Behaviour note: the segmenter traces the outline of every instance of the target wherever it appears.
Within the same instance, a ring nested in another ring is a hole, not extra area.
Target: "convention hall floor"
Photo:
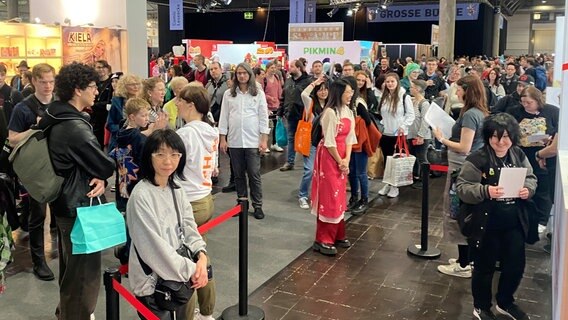
[[[419,189],[403,188],[398,199],[376,197],[367,213],[359,217],[348,217],[347,237],[354,245],[348,249],[340,249],[337,257],[325,257],[311,250],[310,245],[313,238],[314,218],[297,206],[296,196],[302,164],[298,158],[295,170],[283,173],[277,170],[284,161],[285,154],[274,153],[263,158],[263,186],[265,198],[280,200],[267,200],[265,206],[267,218],[262,221],[250,220],[249,303],[261,307],[269,320],[378,319],[439,319],[458,320],[472,318],[472,302],[469,279],[451,277],[438,272],[436,267],[456,257],[457,247],[442,241],[441,197],[444,178],[431,179],[429,245],[441,249],[441,258],[434,260],[417,259],[406,254],[407,247],[420,241],[421,198]],[[56,282],[43,283],[32,276],[27,239],[16,231],[17,244],[14,263],[8,267],[8,291],[0,299],[0,309],[10,319],[51,319],[57,300]],[[527,247],[527,265],[525,276],[517,293],[517,303],[530,313],[532,319],[551,319],[551,258],[542,249],[545,239],[535,245]],[[238,219],[230,219],[227,228],[209,234],[211,250],[217,274],[217,307],[214,315],[218,317],[224,308],[236,303],[236,257],[225,263],[225,256],[236,252],[236,248],[227,247],[236,243],[236,233],[229,231]],[[46,250],[52,269],[57,270],[57,241],[47,229]],[[222,194],[216,186],[216,205],[221,213],[234,204],[234,194]],[[104,319],[104,289],[102,288],[96,312],[97,319]],[[121,302],[121,319],[134,319],[136,314]],[[219,186],[223,186],[227,179],[227,159],[222,157],[222,174]],[[117,263],[108,251],[102,259],[105,266]],[[380,185],[379,181],[371,181],[371,190],[375,196]],[[284,224],[286,229],[281,236],[277,234]],[[222,238],[232,236],[232,240]]]

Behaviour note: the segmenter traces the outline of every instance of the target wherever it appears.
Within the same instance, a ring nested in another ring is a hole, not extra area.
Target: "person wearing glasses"
[[[267,101],[264,93],[255,80],[251,67],[246,63],[240,63],[237,67],[235,73],[235,79],[229,89],[224,94],[219,122],[220,148],[224,153],[229,152],[232,166],[234,170],[237,198],[248,198],[246,172],[248,179],[255,219],[263,219],[265,215],[262,208],[262,191],[260,169],[260,154],[264,153],[267,148],[268,135],[270,131],[268,124],[268,114]]]
[[[111,100],[111,106],[107,121],[107,129],[110,131],[111,135],[108,147],[108,150],[113,150],[116,146],[118,130],[124,125],[124,113],[123,111],[126,101],[131,98],[136,97],[140,94],[142,86],[142,79],[134,74],[126,74],[118,80],[115,95]]]
[[[37,124],[39,120],[45,115],[45,111],[54,98],[55,69],[50,65],[45,63],[41,63],[34,66],[32,70],[32,81],[36,89],[35,93],[29,96],[24,100],[16,105],[12,113],[8,128],[8,137],[12,145],[17,144],[31,127]],[[29,228],[30,238],[30,252],[32,257],[33,269],[33,273],[39,280],[50,281],[55,279],[54,275],[46,263],[44,251],[44,224],[46,213],[46,203],[40,203],[29,196],[30,206]]]
[[[59,274],[59,303],[55,313],[59,320],[89,320],[95,309],[102,278],[102,253],[72,254],[71,233],[76,219],[78,207],[88,207],[91,199],[100,197],[104,203],[105,180],[111,177],[115,169],[114,161],[103,152],[83,111],[93,105],[98,92],[96,82],[100,78],[94,68],[76,62],[62,67],[55,79],[55,93],[59,99],[51,103],[45,115],[38,124],[39,129],[50,127],[47,138],[49,153],[55,172],[64,178],[60,196],[50,203],[50,210],[55,213],[58,236]],[[44,75],[44,80],[52,81],[52,77],[46,79]]]
[[[161,129],[153,132],[147,139],[143,149],[140,174],[141,181],[134,187],[127,206],[127,223],[132,242],[129,258],[129,281],[133,294],[161,320],[177,319],[187,319],[186,312],[193,314],[194,310],[188,310],[187,304],[182,305],[174,311],[162,310],[157,304],[154,296],[157,278],[182,282],[191,281],[195,291],[208,285],[206,245],[198,231],[191,204],[181,184],[186,182],[184,172],[187,154],[181,137],[170,129]],[[176,252],[184,244],[190,251],[192,259],[183,256]]]

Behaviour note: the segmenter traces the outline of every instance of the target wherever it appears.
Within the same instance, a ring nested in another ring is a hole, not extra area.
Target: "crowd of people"
[[[560,110],[544,101],[542,82],[549,82],[550,57],[459,58],[451,62],[443,58],[395,59],[391,68],[388,57],[381,57],[374,68],[369,60],[332,65],[323,60],[307,61],[303,58],[290,61],[286,69],[279,60],[261,64],[241,63],[231,68],[197,54],[192,61],[173,66],[159,58],[148,80],[134,74],[113,73],[109,64],[102,59],[91,66],[73,62],[57,71],[46,63],[36,64],[29,72],[25,61],[19,64],[20,75],[12,79],[13,88],[3,82],[8,70],[0,63],[0,137],[14,147],[32,127],[48,129],[49,150],[55,171],[66,180],[59,198],[49,204],[59,241],[59,269],[60,300],[56,313],[60,319],[88,319],[94,311],[100,285],[101,253],[71,255],[70,233],[76,218],[76,209],[105,194],[106,182],[114,174],[117,209],[125,213],[129,233],[127,245],[116,249],[116,256],[129,267],[131,288],[140,301],[165,320],[174,311],[179,319],[194,319],[194,308],[200,306],[195,319],[212,319],[215,303],[215,281],[206,274],[211,264],[206,252],[206,236],[198,233],[196,228],[210,220],[215,210],[211,187],[219,181],[219,151],[230,156],[230,179],[223,192],[236,192],[236,199],[250,199],[255,219],[264,219],[263,197],[271,195],[262,188],[261,157],[270,152],[286,152],[286,161],[279,171],[295,170],[297,151],[296,132],[302,123],[311,123],[311,144],[303,154],[303,175],[299,182],[298,207],[317,216],[313,250],[331,257],[351,244],[345,233],[344,214],[364,215],[371,204],[367,171],[369,157],[380,151],[384,164],[404,138],[416,160],[412,188],[421,188],[421,164],[428,163],[428,149],[447,150],[449,170],[444,191],[444,239],[458,248],[458,257],[437,268],[444,274],[472,279],[474,314],[478,319],[496,319],[491,309],[491,281],[496,261],[500,261],[502,272],[497,298],[497,311],[515,320],[527,317],[512,299],[524,271],[524,245],[534,227],[543,233],[552,207],[555,171],[555,143]],[[30,199],[29,230],[33,272],[40,280],[51,281],[56,277],[45,261],[43,232],[47,204]],[[157,279],[191,282],[196,292],[190,302],[172,311],[161,309],[154,296]],[[516,198],[500,198],[502,191],[497,185],[501,167],[527,167],[525,186]],[[440,107],[456,120],[449,136],[427,124],[425,115],[431,107]],[[482,228],[466,234],[463,221],[452,213],[451,185],[475,218],[474,228]],[[277,121],[284,121],[287,131],[287,145],[278,145],[274,134]],[[384,183],[377,195],[398,198],[400,187]],[[191,251],[189,258],[178,253],[183,245]]]

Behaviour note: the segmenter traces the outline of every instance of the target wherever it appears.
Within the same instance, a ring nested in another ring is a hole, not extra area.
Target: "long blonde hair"
[[[128,99],[128,98],[132,98],[129,94],[126,87],[127,84],[135,83],[142,84],[142,80],[139,76],[132,74],[126,74],[119,79],[117,83],[117,87],[115,93],[116,96],[122,97]]]

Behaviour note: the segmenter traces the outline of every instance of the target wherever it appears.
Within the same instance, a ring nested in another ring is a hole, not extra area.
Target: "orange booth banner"
[[[187,45],[186,56],[189,61],[195,56],[199,54],[203,55],[206,59],[210,58],[217,53],[217,44],[232,44],[234,41],[224,40],[213,40],[191,39],[186,39],[181,41]]]
[[[62,27],[63,41],[63,63],[68,64],[74,61],[80,62],[92,65],[96,60],[106,60],[111,66],[113,71],[126,71],[126,62],[124,57],[126,57],[126,31],[117,29],[82,27]]]

